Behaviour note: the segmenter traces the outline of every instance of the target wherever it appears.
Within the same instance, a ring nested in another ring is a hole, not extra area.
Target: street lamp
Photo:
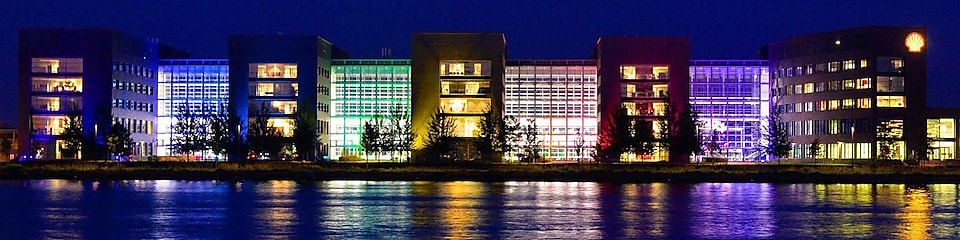
[[[854,140],[855,126],[851,124],[851,132],[850,130],[851,142],[852,146],[853,146],[857,145],[852,143],[854,143]],[[853,151],[851,155],[850,162],[851,166],[853,166],[854,156]],[[851,148],[851,150],[854,150],[854,148]]]

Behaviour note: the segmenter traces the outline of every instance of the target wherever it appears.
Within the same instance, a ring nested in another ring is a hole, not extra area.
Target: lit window
[[[803,93],[807,94],[812,93],[813,93],[815,88],[815,84],[813,83],[805,83],[804,86]]]
[[[826,111],[827,109],[827,101],[823,100],[818,102],[818,107],[819,111]]]
[[[845,79],[847,80],[843,80],[842,90],[851,90],[856,88],[856,82],[852,79]]]
[[[899,57],[878,57],[876,64],[877,64],[877,73],[900,73],[904,65],[903,59]]]
[[[621,66],[621,71],[622,79],[662,80],[669,79],[669,67],[667,66],[641,65],[637,66]]]
[[[903,96],[877,96],[877,107],[893,107],[900,108],[905,107],[905,97]]]
[[[482,64],[480,63],[474,63],[474,75],[482,75]]]
[[[857,80],[857,89],[867,89],[871,88],[871,78],[861,78]]]
[[[855,61],[851,59],[852,60],[847,60],[843,61],[843,70],[852,70],[856,68]]]
[[[842,109],[853,109],[856,107],[854,99],[843,99],[842,104]]]
[[[32,77],[32,91],[37,92],[83,92],[83,79],[78,77]]]
[[[462,63],[452,63],[454,64],[450,64],[450,69],[448,73],[448,74],[455,75],[460,75],[464,74],[464,64]]]
[[[83,58],[31,58],[31,72],[34,73],[83,73]]]
[[[871,98],[861,98],[857,100],[858,104],[858,108],[865,109],[873,108],[872,107]]]
[[[864,58],[860,60],[860,68],[866,68],[870,65],[868,65],[868,60]]]
[[[256,87],[256,96],[273,96],[274,94],[274,84],[272,83],[258,83]]]
[[[297,78],[297,64],[266,63],[257,63],[249,65],[249,76],[256,76],[256,78]]]
[[[829,100],[829,110],[837,110],[839,107],[839,100]]]
[[[942,118],[938,119],[927,119],[927,137],[933,138],[944,139],[951,139],[955,138],[955,123],[954,119],[950,118]]]
[[[830,62],[828,65],[828,71],[831,72],[835,72],[839,71],[840,65],[840,63],[838,62]]]
[[[904,78],[899,76],[877,76],[877,92],[904,92]]]

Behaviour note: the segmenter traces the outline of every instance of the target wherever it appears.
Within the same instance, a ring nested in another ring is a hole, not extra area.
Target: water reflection
[[[808,236],[812,238],[921,239],[960,239],[960,186],[953,184],[922,185],[705,183],[701,184],[627,184],[560,182],[380,182],[358,181],[305,182],[279,181],[258,182],[176,181],[97,181],[42,180],[38,181],[0,181],[0,235],[7,239],[122,239],[137,238],[216,239],[393,238],[449,238],[453,239],[500,238],[540,239],[673,238],[775,239]]]

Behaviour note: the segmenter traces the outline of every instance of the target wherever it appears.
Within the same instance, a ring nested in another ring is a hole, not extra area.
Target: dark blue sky
[[[33,27],[78,28],[113,28],[144,37],[158,38],[162,43],[191,52],[195,58],[225,58],[227,54],[227,36],[233,34],[311,34],[320,35],[349,52],[353,58],[377,58],[382,47],[391,48],[395,58],[409,57],[410,33],[421,31],[488,31],[505,32],[510,59],[587,58],[599,36],[688,36],[692,38],[692,59],[757,58],[756,50],[766,43],[793,36],[845,28],[874,25],[928,26],[930,102],[934,106],[958,106],[953,95],[960,90],[960,71],[952,70],[960,53],[960,4],[953,0],[939,1],[620,1],[448,1],[281,1],[277,3],[254,1],[13,1],[4,3],[0,15],[0,84],[0,125],[12,127],[15,120],[17,29]]]

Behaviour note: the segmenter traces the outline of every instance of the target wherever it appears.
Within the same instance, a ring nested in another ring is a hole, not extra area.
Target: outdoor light
[[[841,43],[842,42],[838,39],[834,42],[835,44],[835,45],[839,46]]]

